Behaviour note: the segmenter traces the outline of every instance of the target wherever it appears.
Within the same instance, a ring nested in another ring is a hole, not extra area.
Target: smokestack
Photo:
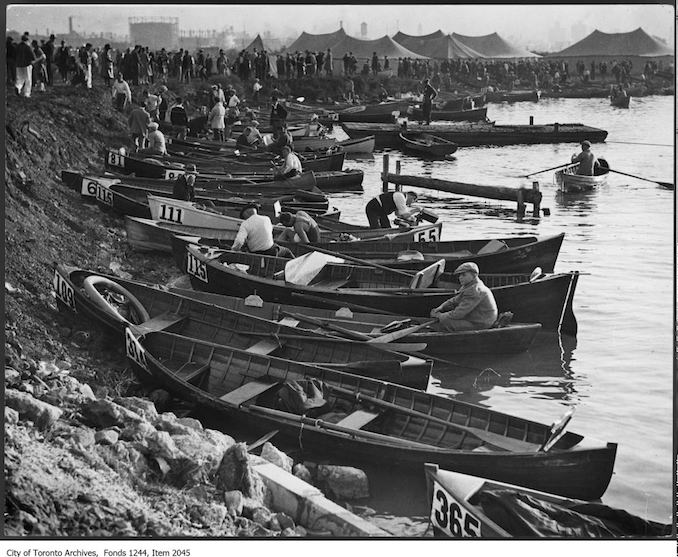
[[[69,16],[68,21],[69,19],[69,34],[73,34],[73,16]]]
[[[340,29],[343,29],[343,20],[340,20]]]

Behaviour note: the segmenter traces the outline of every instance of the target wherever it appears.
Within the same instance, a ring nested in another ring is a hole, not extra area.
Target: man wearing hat
[[[389,228],[392,226],[389,218],[389,214],[396,213],[396,217],[406,220],[412,220],[413,217],[420,212],[420,208],[412,208],[411,205],[417,198],[417,194],[411,190],[405,193],[397,191],[392,192],[385,192],[370,200],[366,206],[366,213],[369,223],[370,228],[374,229],[383,228]]]
[[[185,169],[185,173],[178,177],[173,186],[173,193],[172,195],[174,199],[185,201],[195,201],[195,195],[194,188],[197,174],[195,164],[188,164]]]
[[[258,205],[254,203],[250,203],[241,210],[240,217],[243,221],[240,226],[232,246],[233,251],[241,250],[245,245],[250,253],[286,257],[292,257],[291,251],[276,244],[273,239],[273,226],[269,216],[258,215]]]
[[[577,170],[577,175],[593,176],[596,167],[600,166],[598,160],[590,149],[591,148],[591,144],[587,139],[581,143],[582,150],[580,154],[572,154],[571,163],[579,163]]]
[[[280,104],[277,96],[273,95],[271,98],[271,108],[270,119],[271,125],[274,131],[277,129],[283,128],[286,123],[288,113],[284,106]]]
[[[438,319],[440,329],[444,331],[461,331],[487,329],[494,324],[498,316],[497,306],[492,292],[478,277],[479,271],[478,266],[472,262],[465,262],[458,266],[454,273],[462,287],[455,296],[441,305],[431,310],[430,316]]]

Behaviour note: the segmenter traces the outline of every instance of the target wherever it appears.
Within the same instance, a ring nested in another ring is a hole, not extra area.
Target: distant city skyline
[[[413,35],[428,34],[440,29],[444,32],[476,36],[496,32],[513,42],[534,50],[559,50],[583,38],[595,29],[608,33],[629,32],[639,27],[673,46],[675,39],[675,12],[673,6],[653,4],[578,5],[409,5],[402,4],[386,5],[241,5],[117,5],[103,4],[81,5],[8,5],[6,30],[62,34],[68,33],[68,17],[73,16],[74,30],[81,34],[112,33],[121,37],[129,34],[128,18],[133,17],[178,17],[181,31],[215,30],[220,31],[233,27],[234,33],[252,35],[270,33],[274,38],[294,39],[303,31],[315,34],[336,31],[341,25],[350,36],[371,39],[402,32]],[[362,23],[366,23],[366,35],[361,34]],[[411,17],[414,9],[417,17]]]

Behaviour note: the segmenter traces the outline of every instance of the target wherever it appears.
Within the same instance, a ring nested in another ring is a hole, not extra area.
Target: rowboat
[[[338,118],[340,122],[394,122],[397,114],[406,113],[409,107],[409,103],[402,101],[391,101],[377,104],[353,106],[342,110],[338,112]]]
[[[368,238],[379,239],[385,238],[390,241],[411,242],[409,241],[422,242],[436,242],[440,238],[442,229],[442,221],[429,224],[421,224],[414,226],[410,226],[403,221],[399,222],[397,227],[373,229],[368,226],[349,223],[332,221],[321,215],[314,218],[318,224],[322,229],[345,234],[341,241],[351,241],[359,239],[363,240]]]
[[[426,463],[424,467],[426,476],[428,497],[431,503],[430,518],[436,537],[471,538],[541,538],[551,537],[568,538],[664,537],[672,535],[672,526],[644,519],[600,503],[573,499],[504,482],[442,469],[436,464]]]
[[[461,110],[445,110],[433,109],[431,113],[431,120],[454,121],[485,121],[487,118],[487,107],[478,108]],[[415,108],[412,113],[408,118],[412,120],[423,120],[423,110],[420,108]]]
[[[541,90],[515,90],[510,92],[506,91],[490,92],[485,93],[487,102],[512,102],[529,101],[538,102],[541,97]]]
[[[420,470],[424,463],[430,462],[466,473],[482,474],[497,480],[583,499],[595,499],[603,494],[611,478],[616,454],[616,444],[597,441],[569,431],[544,450],[551,439],[551,426],[510,415],[478,405],[393,384],[350,375],[333,370],[305,368],[302,372],[291,367],[281,368],[261,359],[259,355],[167,333],[153,332],[139,335],[129,328],[126,332],[126,350],[128,359],[139,375],[150,376],[163,388],[221,420],[236,421],[250,429],[268,432],[276,428],[280,435],[312,454],[330,456],[337,463],[350,463],[356,460]],[[299,391],[312,394],[304,405]]]
[[[621,94],[620,96],[619,94],[615,96],[610,96],[611,105],[618,108],[629,108],[630,100],[631,99],[630,95]]]
[[[589,191],[600,185],[606,184],[609,172],[609,165],[605,159],[598,159],[600,166],[594,168],[594,176],[577,175],[577,171],[579,163],[569,165],[563,169],[556,172],[554,180],[562,192],[569,193],[577,193]]]
[[[327,263],[313,279],[311,284],[293,284],[283,279],[285,266],[290,260],[268,256],[229,251],[212,252],[208,249],[189,245],[187,249],[187,270],[194,289],[244,298],[255,293],[270,302],[294,304],[303,299],[311,307],[330,308],[355,305],[383,312],[428,318],[431,310],[451,298],[460,286],[452,276],[443,274],[435,280],[436,267],[414,273],[363,266]],[[576,334],[577,324],[571,308],[579,272],[548,275],[532,278],[523,274],[506,274],[480,275],[481,279],[492,291],[500,312],[513,312],[516,322],[541,323],[545,330],[560,330],[567,334]],[[424,288],[419,280],[422,276],[430,281],[432,274],[436,287]],[[231,263],[245,264],[250,272],[242,272]]]
[[[327,193],[334,192],[363,191],[362,183],[364,176],[364,171],[357,169],[346,169],[348,170],[319,172],[315,173],[316,181],[316,187],[323,192]]]
[[[374,150],[375,144],[375,140],[374,136],[367,136],[367,137],[355,139],[348,139],[337,143],[344,151],[347,155],[356,154],[371,154]]]
[[[172,291],[184,296],[277,322],[286,316],[299,321],[296,328],[307,328],[313,331],[321,330],[331,334],[345,338],[368,341],[378,336],[421,324],[424,319],[407,316],[396,316],[371,313],[353,312],[346,308],[336,311],[296,305],[270,303],[257,299],[253,302],[249,302],[245,299],[185,289],[172,289]],[[428,327],[399,338],[399,342],[415,345],[420,344],[426,345],[421,354],[445,360],[451,356],[463,354],[511,354],[523,352],[530,347],[541,326],[533,323],[510,323],[505,326],[483,330],[451,332],[440,331]]]
[[[434,135],[425,133],[399,133],[401,139],[403,148],[405,152],[413,153],[420,156],[431,157],[442,157],[453,154],[458,148],[457,144]]]
[[[320,334],[309,329],[296,328],[294,319],[284,318],[275,322],[171,293],[140,283],[72,267],[59,265],[55,271],[53,286],[61,305],[69,310],[88,317],[115,333],[123,333],[126,327],[133,325],[139,332],[170,331],[189,338],[209,339],[213,343],[270,357],[285,359],[371,376],[378,379],[396,381],[426,390],[432,363],[419,358],[380,348],[386,345],[351,340]],[[100,290],[109,292],[101,296]]]
[[[355,242],[334,242],[321,244],[323,248],[396,268],[407,269],[418,269],[424,264],[443,258],[446,262],[446,268],[452,270],[464,262],[475,262],[483,273],[530,273],[537,267],[548,273],[553,272],[565,234],[560,234],[544,238],[539,238],[532,236],[520,236],[503,238],[442,241],[408,242],[393,237]],[[298,256],[312,249],[312,245],[300,244],[284,244]]]
[[[472,100],[474,108],[482,107],[486,102],[486,97],[484,94],[472,96],[464,97],[455,96],[455,98],[450,97],[443,92],[439,92],[438,96],[436,97],[436,101],[440,100],[440,102],[436,103],[436,107],[441,110],[462,110],[470,107],[470,103]]]

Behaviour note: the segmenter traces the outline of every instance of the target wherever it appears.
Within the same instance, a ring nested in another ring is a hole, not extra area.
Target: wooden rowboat
[[[268,432],[274,429],[308,453],[332,457],[334,462],[347,463],[357,460],[417,469],[427,462],[468,473],[479,473],[498,480],[584,499],[595,499],[603,494],[611,478],[616,454],[616,444],[600,442],[568,431],[548,450],[540,450],[551,438],[551,426],[458,400],[326,369],[305,368],[302,373],[290,366],[273,366],[258,355],[167,333],[152,332],[139,336],[131,328],[126,333],[128,359],[138,373],[151,377],[163,388],[219,418],[237,421],[250,429]],[[290,394],[303,389],[307,394],[312,387],[315,393],[311,401],[304,404]]]
[[[422,359],[382,349],[382,344],[369,343],[320,334],[309,329],[295,327],[295,320],[285,318],[274,322],[168,292],[140,283],[72,267],[59,265],[55,271],[53,286],[61,305],[81,315],[85,315],[114,332],[121,333],[133,323],[140,332],[170,331],[189,338],[208,339],[214,343],[262,355],[368,375],[381,380],[390,380],[426,389],[432,363]],[[135,300],[130,311],[107,293],[105,299],[97,296],[88,283],[96,284],[100,277],[104,279],[106,290],[122,294],[126,298]]]
[[[617,95],[610,97],[611,105],[618,108],[629,108],[630,101],[631,99],[630,95]]]
[[[436,537],[473,538],[505,538],[509,537],[528,538],[556,537],[563,538],[663,537],[672,535],[672,526],[651,521],[632,515],[625,511],[609,507],[603,504],[567,498],[562,496],[467,474],[441,469],[436,464],[426,463],[424,467],[426,476],[428,497],[431,503],[430,521],[434,528]]]
[[[605,159],[598,159],[600,166],[595,168],[593,176],[577,175],[577,170],[580,163],[574,163],[555,173],[555,182],[560,187],[560,191],[567,193],[579,193],[591,190],[598,186],[606,183],[609,172],[609,165]]]
[[[452,121],[485,121],[487,118],[487,107],[480,108],[461,110],[445,110],[433,109],[431,113],[431,120]],[[419,108],[415,108],[412,113],[413,114],[407,118],[413,120],[423,121],[423,110]]]
[[[375,136],[367,136],[367,137],[355,139],[348,139],[344,141],[338,142],[338,144],[344,151],[347,155],[356,154],[370,154],[374,151],[375,143]]]
[[[426,133],[399,133],[402,143],[402,147],[405,152],[412,153],[420,156],[437,158],[453,154],[457,149],[457,144],[434,135]]]
[[[449,274],[437,279],[438,288],[415,288],[419,276],[429,277],[430,270],[423,270],[417,274],[344,264],[327,264],[309,285],[286,283],[281,274],[289,260],[267,256],[228,251],[214,252],[188,245],[188,272],[194,289],[245,298],[254,293],[271,302],[294,304],[302,300],[314,307],[331,308],[354,305],[394,314],[428,317],[431,309],[443,303],[453,296],[459,286]],[[523,274],[481,275],[481,279],[492,291],[500,312],[511,311],[518,322],[539,323],[547,330],[559,330],[568,334],[576,334],[577,327],[572,304],[579,272],[548,275],[533,279]],[[227,263],[247,264],[249,273],[240,271]]]

